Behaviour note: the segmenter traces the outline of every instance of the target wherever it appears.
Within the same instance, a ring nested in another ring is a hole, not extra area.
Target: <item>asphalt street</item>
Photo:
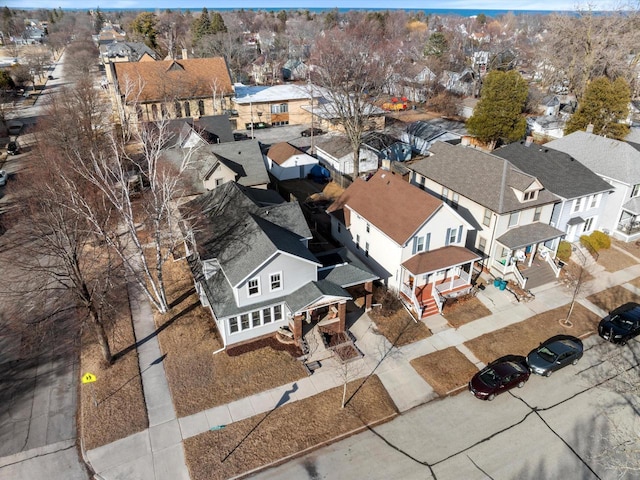
[[[636,341],[622,348],[603,342],[596,336],[585,341],[588,349],[579,364],[557,372],[548,378],[532,376],[524,388],[505,393],[491,402],[478,400],[466,392],[422,405],[385,424],[308,454],[283,465],[252,476],[258,480],[289,479],[321,480],[351,478],[384,479],[399,478],[406,479],[468,480],[505,479],[531,480],[564,478],[579,479],[619,479],[619,472],[607,467],[617,460],[624,461],[624,456],[610,453],[611,442],[615,440],[614,423],[635,428],[636,439],[639,432],[637,415],[627,399],[612,387],[620,373],[613,365],[619,362],[621,353],[636,353],[624,359],[625,368],[636,366],[631,372],[636,376],[640,343]]]

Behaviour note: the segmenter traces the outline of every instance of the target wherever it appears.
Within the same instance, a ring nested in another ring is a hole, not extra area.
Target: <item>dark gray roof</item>
[[[493,151],[494,155],[507,159],[512,164],[524,172],[537,177],[547,190],[565,199],[571,199],[612,190],[611,186],[595,173],[566,153],[551,149],[532,143],[528,145],[524,142],[517,142],[505,146]]]
[[[232,286],[236,285],[277,252],[283,252],[317,264],[317,260],[301,241],[312,237],[298,203],[287,203],[262,207],[255,203],[245,192],[244,188],[231,181],[181,206],[182,215],[188,219],[195,219],[195,241],[200,258],[204,260],[217,258],[223,272]]]
[[[599,175],[607,177],[632,185],[640,183],[640,152],[627,143],[622,141],[603,137],[581,131],[576,131],[562,138],[549,142],[544,146],[567,153]]]
[[[145,53],[149,55],[154,59],[157,59],[157,53],[141,42],[116,42],[107,44],[105,53],[109,58],[122,57],[129,57],[129,61],[137,62]]]
[[[397,143],[401,143],[399,140],[389,135],[384,133],[375,132],[371,132],[366,134],[362,136],[362,144],[372,148],[373,150],[381,151]]]
[[[354,256],[345,248],[328,251],[321,254],[316,254],[317,259],[323,264],[322,268],[318,269],[318,280],[327,280],[344,288],[362,284],[366,282],[378,280],[380,278],[371,272],[361,261]],[[327,262],[329,259],[331,260],[329,266]]]
[[[489,209],[500,214],[516,211],[540,205],[557,202],[559,199],[552,193],[543,189],[538,195],[537,199],[524,203],[519,201],[512,189],[523,191],[536,180],[534,176],[527,174],[516,168],[504,159],[477,149],[460,145],[453,145],[443,142],[435,142],[430,149],[432,156],[407,164],[408,168]]]
[[[406,131],[409,135],[428,141],[432,140],[446,133],[446,130],[437,125],[433,125],[433,124],[422,121],[416,121],[407,126]]]
[[[537,222],[518,227],[512,228],[497,239],[498,242],[511,249],[518,249],[532,244],[544,242],[556,238],[566,235],[563,231],[544,223]]]
[[[582,217],[578,216],[570,218],[567,222],[566,222],[568,226],[576,225],[585,223],[585,221]]]
[[[201,173],[201,178],[205,179],[217,162],[221,162],[236,173],[236,182],[245,186],[266,185],[269,183],[269,179],[260,146],[258,140],[246,140],[235,142],[223,143],[202,148],[198,153],[201,157],[208,155],[209,159],[205,161]]]
[[[332,297],[340,297],[346,299],[351,299],[351,296],[341,287],[327,280],[322,280],[314,282],[310,282],[300,288],[284,298],[286,302],[292,312],[299,312],[303,310],[307,307],[319,301],[325,296]]]

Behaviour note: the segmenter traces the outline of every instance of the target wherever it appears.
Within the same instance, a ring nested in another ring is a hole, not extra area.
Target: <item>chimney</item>
[[[528,136],[526,137],[525,146],[528,147],[533,143],[533,138],[532,136]]]
[[[186,48],[183,48],[182,51],[182,59],[185,60],[188,58],[188,52]]]
[[[589,123],[586,128],[586,133],[593,133],[593,131],[594,125],[591,123]]]

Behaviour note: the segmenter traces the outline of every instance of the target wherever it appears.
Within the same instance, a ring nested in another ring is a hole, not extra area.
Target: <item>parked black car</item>
[[[624,345],[629,340],[640,335],[640,304],[631,302],[619,307],[613,311],[599,323],[598,332],[602,338],[613,343]]]
[[[322,129],[314,127],[312,128],[308,128],[300,132],[302,137],[307,137],[321,135],[325,133]]]
[[[539,375],[550,376],[553,372],[562,368],[570,364],[575,365],[583,355],[583,345],[581,340],[574,337],[567,336],[563,338],[553,337],[540,344],[540,346],[529,353],[527,357],[527,364],[531,372]]]
[[[524,357],[511,356],[499,359],[490,364],[474,376],[469,383],[468,387],[470,392],[476,397],[483,400],[492,400],[498,395],[515,387],[522,388],[530,377],[530,372]]]
[[[7,144],[7,153],[10,155],[16,155],[20,153],[20,148],[17,142],[18,141],[12,141]]]

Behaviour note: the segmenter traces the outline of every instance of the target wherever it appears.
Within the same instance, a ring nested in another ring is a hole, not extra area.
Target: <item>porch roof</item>
[[[310,282],[285,297],[285,300],[292,313],[297,313],[306,309],[312,305],[320,303],[326,300],[329,302],[335,302],[341,300],[348,300],[352,298],[348,292],[338,285],[326,280],[319,280],[321,281]]]
[[[623,209],[628,211],[633,214],[636,215],[640,214],[640,197],[634,197],[627,202],[623,205]]]
[[[525,247],[530,245],[548,241],[565,235],[563,231],[544,223],[537,222],[511,229],[497,239],[499,243],[512,250]]]
[[[447,246],[435,250],[418,254],[403,262],[402,265],[406,270],[415,275],[419,275],[434,272],[472,262],[481,258],[479,255],[463,247],[453,246]]]
[[[578,216],[571,218],[567,221],[567,225],[570,226],[581,224],[585,223],[585,221],[582,217]]]
[[[373,281],[378,280],[380,277],[371,272],[369,268],[347,250],[343,246],[342,248],[315,255],[324,266],[318,269],[318,280],[327,280],[344,288],[362,284]]]

